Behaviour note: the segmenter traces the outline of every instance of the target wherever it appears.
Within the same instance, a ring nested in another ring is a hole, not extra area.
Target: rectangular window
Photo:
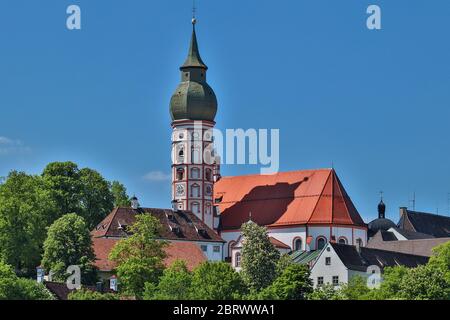
[[[332,279],[333,286],[338,286],[339,284],[339,276],[333,276]]]
[[[325,259],[325,263],[327,266],[331,265],[331,257],[326,257]]]
[[[219,253],[220,251],[220,246],[214,246],[213,249],[214,254],[215,253]]]
[[[324,282],[324,278],[322,277],[318,277],[317,280],[317,286],[323,286]]]
[[[201,248],[203,252],[207,252],[208,250],[208,246],[206,245],[202,245]]]

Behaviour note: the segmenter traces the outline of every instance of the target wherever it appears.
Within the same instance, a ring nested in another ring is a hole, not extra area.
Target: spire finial
[[[383,196],[384,192],[382,191],[380,191],[380,196],[382,202],[383,200]]]
[[[193,0],[192,18],[192,22],[193,26],[195,26],[197,22],[196,15],[196,10],[197,10],[196,6],[196,2],[197,1]]]

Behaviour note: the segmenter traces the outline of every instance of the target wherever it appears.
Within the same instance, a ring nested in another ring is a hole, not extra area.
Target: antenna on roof
[[[412,211],[415,211],[416,205],[416,192],[414,192],[413,195],[413,199],[408,201],[410,202],[411,204],[412,202]]]

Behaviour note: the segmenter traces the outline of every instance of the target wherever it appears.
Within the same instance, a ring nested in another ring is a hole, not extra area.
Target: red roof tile
[[[222,230],[239,229],[244,222],[248,221],[250,212],[252,216],[252,220],[261,225],[272,226],[281,226],[311,224],[328,224],[366,226],[343,187],[338,177],[333,169],[320,169],[278,173],[273,175],[254,175],[230,177],[224,177],[215,184],[215,199],[222,198],[218,204],[221,215]]]
[[[288,245],[273,237],[269,237],[269,239],[272,244],[273,245],[277,248],[284,249],[289,249],[289,250],[291,249]]]
[[[136,215],[143,214],[150,214],[158,219],[162,226],[160,237],[162,239],[167,240],[221,242],[225,242],[215,231],[210,228],[195,215],[191,212],[187,211],[174,211],[170,209],[142,208],[135,210],[131,208],[116,208],[100,223],[92,230],[91,235],[96,238],[107,237],[117,237],[121,238],[127,236],[126,229],[130,225],[134,224]]]
[[[177,259],[185,261],[189,270],[192,270],[207,259],[197,244],[193,242],[170,242],[165,249],[167,256],[165,260],[166,266],[170,266]],[[104,272],[111,271],[115,268],[115,264],[108,259],[109,254],[114,246],[119,241],[118,239],[104,238],[93,238],[93,246],[96,257],[95,265],[99,270]]]

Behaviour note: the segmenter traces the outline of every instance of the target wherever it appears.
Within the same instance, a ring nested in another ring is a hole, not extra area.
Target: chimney
[[[407,207],[400,207],[400,219],[405,215],[407,214]]]
[[[362,245],[361,241],[356,241],[356,245],[355,246],[358,253],[359,254],[361,254],[361,245]]]

